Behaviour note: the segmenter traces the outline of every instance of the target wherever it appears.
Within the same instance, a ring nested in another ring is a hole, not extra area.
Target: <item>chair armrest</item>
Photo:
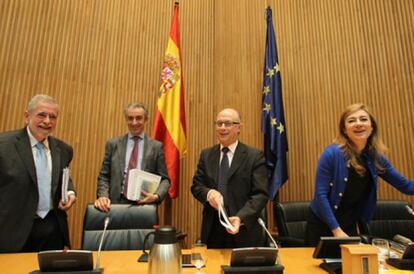
[[[281,243],[279,244],[283,247],[305,247],[307,246],[305,240],[303,239],[291,237],[285,236],[280,236],[282,237],[277,237],[277,241]]]
[[[185,239],[187,237],[187,233],[185,233],[181,231],[177,231],[176,236],[178,242],[179,242],[182,249],[186,249],[187,247],[187,245]]]

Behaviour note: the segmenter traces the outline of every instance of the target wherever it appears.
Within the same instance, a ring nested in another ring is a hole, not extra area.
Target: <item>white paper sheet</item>
[[[142,199],[141,192],[143,191],[151,193],[155,193],[161,181],[161,176],[151,173],[147,172],[137,169],[133,169],[129,171],[128,181],[127,196],[128,200],[136,201]]]
[[[68,201],[68,188],[70,176],[70,171],[68,167],[67,167],[63,169],[62,180],[62,187],[61,192],[62,190],[61,196],[64,203],[67,203]]]
[[[226,212],[224,207],[223,206],[222,202],[217,203],[219,204],[218,210],[219,218],[220,223],[227,229],[228,229],[234,232],[236,229],[231,223],[228,218],[228,216]]]

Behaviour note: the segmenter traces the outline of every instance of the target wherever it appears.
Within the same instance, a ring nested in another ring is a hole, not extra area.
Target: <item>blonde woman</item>
[[[325,149],[320,158],[317,169],[314,199],[311,201],[307,227],[307,242],[309,246],[315,246],[321,236],[329,236],[342,237],[358,235],[357,226],[358,221],[369,223],[373,216],[377,200],[378,176],[404,194],[414,195],[414,181],[407,179],[398,173],[385,157],[384,152],[386,148],[378,134],[378,127],[374,117],[364,104],[352,104],[345,109],[341,116],[339,124],[339,132],[336,142]]]

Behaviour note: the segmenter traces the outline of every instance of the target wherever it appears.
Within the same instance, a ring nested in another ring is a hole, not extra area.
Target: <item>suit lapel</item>
[[[51,172],[52,178],[52,190],[53,198],[57,190],[57,188],[59,184],[59,179],[61,170],[66,167],[61,167],[60,162],[61,164],[61,152],[60,148],[53,137],[49,137],[48,140],[52,161],[52,174]]]
[[[28,134],[27,135],[27,130],[25,127],[18,136],[17,136],[15,144],[16,149],[18,154],[25,166],[33,181],[33,182],[37,182],[36,172],[34,162],[32,150]]]
[[[212,148],[212,150],[211,159],[208,159],[208,161],[211,161],[211,167],[212,175],[214,179],[216,185],[218,185],[219,170],[220,162],[220,145],[217,145]],[[209,165],[209,163],[205,163],[208,165]]]
[[[149,155],[147,155],[151,152],[152,148],[151,146],[152,144],[149,140],[147,136],[148,135],[144,135],[143,144],[144,149],[143,153],[143,157],[141,161],[141,170],[143,170],[145,171],[147,167],[146,164],[146,163],[149,162],[144,159],[148,159]]]
[[[117,149],[117,157],[119,161],[121,173],[123,177],[124,176],[125,166],[125,161],[127,148],[128,134],[127,134],[119,140],[119,149]]]
[[[236,148],[235,153],[234,153],[230,168],[227,176],[228,180],[229,181],[231,177],[240,166],[243,162],[247,154],[246,153],[246,148],[240,141]]]

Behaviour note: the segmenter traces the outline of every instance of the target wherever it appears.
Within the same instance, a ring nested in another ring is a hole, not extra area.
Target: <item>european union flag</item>
[[[278,62],[277,48],[272,18],[272,11],[269,6],[266,11],[267,28],[264,73],[262,103],[262,130],[264,134],[264,150],[266,161],[266,165],[268,169],[269,199],[273,200],[278,190],[285,182],[288,178],[287,165],[287,154],[288,148],[285,123],[282,95],[282,89],[280,72],[280,68]]]

